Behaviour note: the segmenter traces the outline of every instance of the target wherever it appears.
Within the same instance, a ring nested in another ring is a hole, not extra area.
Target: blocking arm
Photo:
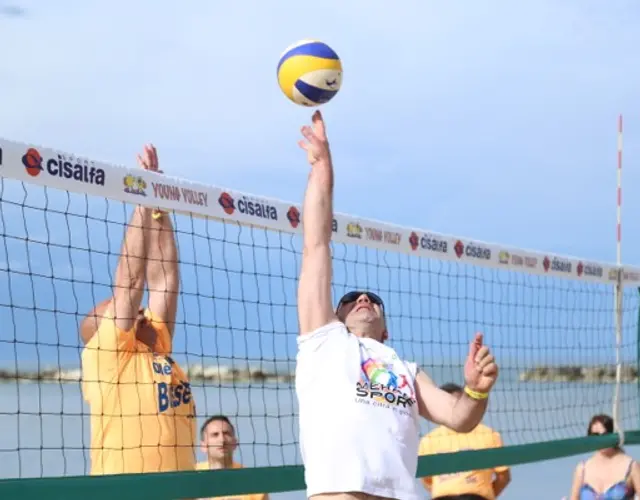
[[[174,332],[180,281],[178,257],[178,253],[173,226],[169,215],[156,212],[159,216],[151,217],[147,250],[146,279],[149,292],[149,309],[165,323],[170,333]]]

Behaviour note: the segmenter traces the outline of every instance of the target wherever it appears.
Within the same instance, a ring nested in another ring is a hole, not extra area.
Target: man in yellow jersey
[[[202,426],[201,431],[201,450],[207,457],[207,461],[199,462],[196,468],[199,470],[213,470],[217,469],[242,468],[242,465],[233,460],[233,455],[238,445],[234,427],[228,418],[223,415],[216,415],[208,418]],[[233,496],[225,496],[224,500],[269,500],[268,494],[261,493]]]
[[[495,468],[422,478],[422,482],[434,500],[495,500],[504,490],[511,480],[509,467],[497,467]],[[500,434],[487,426],[480,424],[469,433],[459,433],[441,425],[422,438],[419,449],[419,455],[425,455],[501,447],[503,446]],[[458,385],[450,383],[445,385],[440,388],[456,397],[462,397],[463,389]]]
[[[188,378],[171,357],[179,287],[178,255],[170,217],[158,210],[136,206],[126,232],[115,274],[112,296],[98,304],[81,323],[80,332],[85,345],[82,353],[83,395],[90,406],[91,422],[91,474],[110,474],[193,470],[195,466],[195,406]],[[158,171],[157,152],[153,146],[145,146],[143,155],[138,155],[138,163],[145,170]],[[148,304],[146,308],[141,305],[146,282],[148,289]]]

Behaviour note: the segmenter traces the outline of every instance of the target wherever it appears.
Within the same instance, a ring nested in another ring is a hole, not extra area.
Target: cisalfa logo
[[[412,232],[409,238],[409,243],[411,247],[412,250],[414,251],[418,248],[419,244],[419,239],[418,235],[414,232]]]
[[[225,192],[224,192],[219,196],[218,202],[222,208],[224,212],[228,215],[232,215],[235,210],[235,202],[232,196]]]
[[[33,177],[37,177],[43,169],[42,164],[43,159],[38,150],[34,148],[29,148],[26,152],[22,157],[22,162],[28,174]]]
[[[300,211],[295,206],[291,206],[287,212],[286,216],[290,224],[294,229],[297,228],[301,221],[300,216]]]
[[[464,251],[464,244],[459,240],[455,243],[454,250],[458,258],[459,258],[463,255]]]

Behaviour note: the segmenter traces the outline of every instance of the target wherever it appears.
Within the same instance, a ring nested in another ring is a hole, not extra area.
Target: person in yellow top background
[[[498,467],[491,469],[479,470],[421,478],[423,484],[434,500],[495,500],[504,490],[511,481],[510,469],[506,467]],[[419,448],[419,456],[499,447],[503,446],[500,434],[487,426],[480,424],[469,433],[458,433],[444,426],[439,426],[422,438]],[[442,390],[459,397],[463,394],[463,388],[453,383],[449,383],[442,386]]]
[[[198,462],[196,468],[199,470],[233,469],[242,468],[242,465],[233,460],[233,455],[238,445],[235,429],[229,418],[223,415],[216,415],[208,418],[201,427],[201,437],[200,450],[208,457],[206,461]],[[263,493],[232,496],[216,497],[201,500],[214,500],[214,498],[228,500],[269,500],[268,494]]]
[[[80,326],[80,333],[85,345],[82,353],[83,395],[90,407],[91,435],[91,475],[194,470],[196,433],[195,406],[188,378],[171,357],[179,287],[178,255],[171,219],[161,211],[137,205],[127,228],[113,283],[113,296],[101,302],[85,317]],[[158,172],[157,152],[153,146],[145,146],[143,156],[138,155],[138,162],[143,169]],[[148,289],[148,307],[141,307],[146,282]]]

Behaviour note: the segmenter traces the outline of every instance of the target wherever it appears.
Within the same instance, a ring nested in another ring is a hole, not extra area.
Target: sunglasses
[[[336,312],[343,306],[357,301],[360,296],[366,295],[371,303],[377,305],[381,308],[384,314],[384,304],[382,300],[379,296],[374,293],[366,291],[352,291],[345,294],[340,300],[336,308]]]

